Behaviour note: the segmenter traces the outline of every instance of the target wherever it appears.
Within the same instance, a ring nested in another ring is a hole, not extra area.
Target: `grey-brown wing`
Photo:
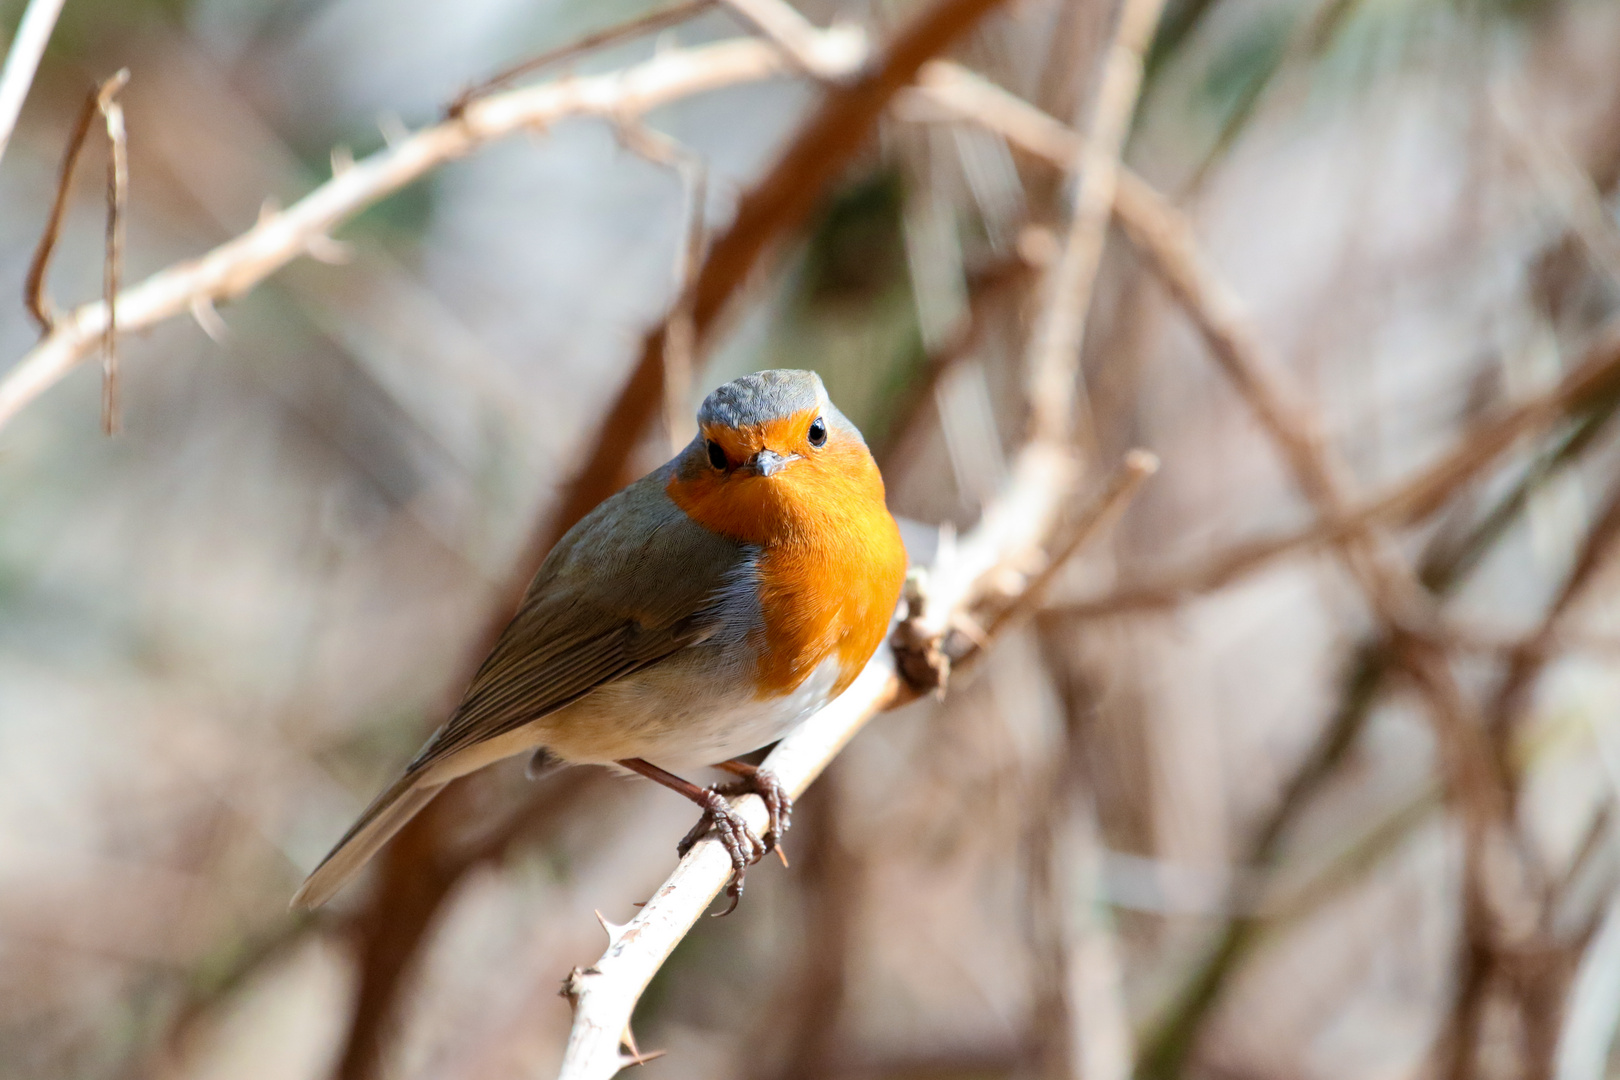
[[[505,733],[575,701],[588,692],[719,633],[729,600],[753,566],[749,549],[692,523],[664,494],[667,466],[610,498],[566,534],[538,572],[518,612],[475,677],[461,705],[408,768],[414,773],[475,743]]]

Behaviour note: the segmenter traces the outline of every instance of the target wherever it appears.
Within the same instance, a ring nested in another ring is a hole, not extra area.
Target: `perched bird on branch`
[[[736,758],[783,736],[849,686],[881,643],[900,593],[908,562],[897,525],[886,507],[882,477],[859,431],[834,407],[815,373],[777,369],[744,376],[713,391],[698,410],[699,434],[675,459],[606,500],[565,534],[542,565],[515,616],[478,672],[459,707],[393,784],[378,796],[298,891],[293,905],[314,907],[326,901],[450,780],[509,756],[531,752],[539,762],[615,765],[653,779],[699,804],[704,815],[677,848],[682,854],[711,828],[732,857],[731,911],[741,894],[746,867],[773,849],[789,824],[790,801],[773,776]],[[761,840],[725,799],[744,790],[760,794],[770,811],[770,825]],[[740,777],[736,785],[701,788],[668,770],[715,765]]]

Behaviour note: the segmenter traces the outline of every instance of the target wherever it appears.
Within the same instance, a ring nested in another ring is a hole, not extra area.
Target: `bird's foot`
[[[724,795],[756,794],[763,800],[769,813],[769,823],[763,839],[766,854],[778,849],[780,841],[791,825],[792,799],[787,790],[772,771],[755,766],[744,772],[729,763],[725,767],[735,770],[740,779],[736,782],[716,788]]]
[[[699,840],[712,831],[725,849],[732,863],[732,877],[725,891],[730,900],[728,907],[714,917],[727,915],[734,911],[740,901],[747,867],[761,858],[770,850],[755,834],[740,814],[731,807],[720,785],[704,790],[703,816],[677,846],[678,855],[684,857]]]

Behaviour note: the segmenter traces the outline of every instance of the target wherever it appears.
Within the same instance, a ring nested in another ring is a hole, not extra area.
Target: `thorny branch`
[[[441,797],[406,827],[384,854],[369,909],[355,922],[365,930],[359,1000],[340,1069],[342,1076],[358,1080],[375,1075],[381,1051],[381,1032],[408,967],[451,887],[473,862],[462,853],[444,851],[447,826],[454,813],[451,800]],[[556,536],[619,486],[620,473],[644,430],[668,395],[646,399],[649,382],[656,388],[664,371],[655,370],[650,381],[644,353],[603,426],[590,465],[582,472],[550,519],[537,522],[502,594],[507,602],[494,606],[486,632],[468,655],[474,664],[487,652]],[[684,319],[695,319],[695,299],[705,288],[713,303],[746,280],[736,270],[737,250],[751,246],[756,256],[793,224],[792,218],[755,211],[744,228],[740,218],[726,235],[729,251],[716,271],[716,252],[711,248],[695,276],[689,274],[664,325],[679,328]],[[821,153],[852,154],[876,115],[875,109],[857,110],[850,127],[851,109],[831,99],[790,145],[783,161],[790,162]],[[775,46],[746,40],[698,50],[681,69],[689,80],[699,73],[712,80],[703,86],[725,85],[725,71],[716,61],[730,55],[736,62],[733,81],[762,78],[782,72]],[[892,49],[887,64],[920,65],[925,48],[942,49],[965,16],[956,6],[925,15]],[[644,95],[625,94],[615,103],[611,90],[621,85],[632,86],[643,66],[603,78],[600,106],[591,112],[613,121],[621,133],[646,133],[634,120],[653,103]],[[843,55],[853,72],[864,62],[865,47],[856,31],[843,33],[817,52],[822,57]],[[496,103],[544,91],[545,87],[463,104],[462,123],[471,123]],[[795,182],[791,164],[768,173],[755,191],[776,189]],[[797,213],[803,209],[795,201],[748,196],[742,203]],[[434,865],[436,886],[426,892],[416,886],[422,865]],[[705,237],[689,226],[685,256],[695,258]],[[689,212],[697,222],[703,206],[700,200],[689,187]],[[685,54],[668,53],[648,64]]]
[[[611,26],[510,66],[491,77],[462,91],[443,111],[448,120],[462,117],[471,103],[511,86],[525,77],[546,68],[634,37],[671,28],[689,20],[715,6],[718,0],[690,0],[666,8],[656,9],[641,17]]]
[[[711,838],[697,844],[627,926],[604,923],[610,938],[608,950],[589,969],[576,969],[565,983],[564,993],[574,1003],[575,1017],[559,1080],[602,1080],[639,1059],[620,1052],[636,1001],[659,967],[725,884],[731,865],[721,845]],[[1014,597],[999,596],[985,585],[1044,547],[1077,471],[1067,450],[1034,442],[1021,453],[1006,491],[959,546],[945,551],[923,578],[921,610],[909,610],[896,641],[942,641],[959,620],[988,621],[1000,629],[1024,608],[1020,601],[1028,589],[1039,589],[1060,564],[1055,553],[1046,573],[1032,580]],[[764,762],[794,795],[800,794],[868,719],[880,711],[910,701],[918,691],[907,687],[896,669],[896,649],[881,648],[849,690],[785,738]],[[1157,465],[1151,454],[1136,452],[1129,457],[1103,491],[1089,505],[1062,551],[1071,554],[1123,507],[1138,485]],[[757,831],[765,826],[765,804],[750,794],[732,803]]]
[[[610,120],[639,115],[668,102],[727,86],[773,77],[786,71],[776,49],[763,41],[731,40],[697,48],[670,51],[624,69],[598,76],[570,77],[470,102],[460,117],[421,130],[355,163],[338,161],[334,177],[286,209],[263,215],[251,229],[199,258],[173,265],[120,292],[116,301],[119,324],[127,333],[242,295],[292,260],[331,248],[330,233],[359,212],[438,167],[515,133],[543,128],[567,116],[595,116]],[[87,303],[55,319],[47,335],[0,380],[0,428],[83,359],[106,334],[109,311],[105,302]]]

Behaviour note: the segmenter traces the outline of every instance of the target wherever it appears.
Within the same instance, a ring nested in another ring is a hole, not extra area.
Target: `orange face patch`
[[[743,464],[760,451],[768,449],[784,455],[791,454],[807,455],[815,450],[808,441],[809,428],[819,414],[817,410],[811,409],[756,425],[737,427],[715,424],[705,426],[701,433],[704,438],[719,444],[733,466]]]
[[[841,668],[837,692],[853,680],[881,642],[904,580],[906,557],[897,527],[886,506],[881,475],[864,445],[833,428],[824,447],[811,447],[807,432],[818,413],[808,409],[790,417],[741,428],[710,425],[702,435],[721,445],[733,469],[705,469],[684,479],[678,474],[666,488],[668,496],[693,520],[718,533],[763,549],[759,564],[759,592],[764,625],[759,674],[760,696],[783,695],[798,687],[829,655],[837,654]],[[769,478],[735,468],[763,449],[800,457]]]

